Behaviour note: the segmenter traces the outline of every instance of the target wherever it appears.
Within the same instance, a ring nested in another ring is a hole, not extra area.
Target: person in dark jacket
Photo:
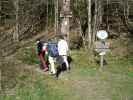
[[[44,55],[45,57],[44,53],[45,55],[43,48],[43,43],[39,38],[37,41],[37,49],[38,55],[41,65],[41,69],[45,70],[43,71],[48,71],[48,67],[46,61],[44,59]]]

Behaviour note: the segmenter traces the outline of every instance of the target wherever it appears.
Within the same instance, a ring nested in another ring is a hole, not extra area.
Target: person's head
[[[40,39],[38,39],[37,38],[36,43],[39,43],[40,41]]]
[[[49,44],[45,42],[44,45],[45,46],[47,46]]]

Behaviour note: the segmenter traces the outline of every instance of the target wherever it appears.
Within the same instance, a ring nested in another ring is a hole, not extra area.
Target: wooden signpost
[[[107,42],[99,41],[95,43],[95,50],[100,56],[100,68],[102,68],[104,64],[103,65],[104,59],[104,55],[106,55],[106,53],[110,51],[109,47],[109,43]]]
[[[97,32],[97,36],[100,40],[101,41],[97,41],[95,44],[95,50],[100,56],[100,69],[102,69],[102,68],[104,64],[103,65],[104,60],[104,56],[106,53],[106,52],[110,51],[109,47],[109,43],[104,40],[108,37],[108,33],[106,31],[102,30],[101,30]]]

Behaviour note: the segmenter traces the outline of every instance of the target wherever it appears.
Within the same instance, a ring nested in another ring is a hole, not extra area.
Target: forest
[[[133,86],[133,0],[0,0],[0,100],[82,100],[132,100]],[[70,50],[70,54],[74,60],[72,63],[72,69],[70,73],[65,73],[61,74],[61,80],[56,80],[40,70],[39,67],[39,61],[36,52],[36,40],[40,39],[43,41],[47,42],[53,39],[57,41],[59,35],[66,34]],[[107,63],[103,68],[103,70],[99,72],[99,55],[95,51],[95,43],[100,40],[97,36],[97,32],[102,29],[107,31],[108,37],[105,42],[109,43],[109,52],[105,56]]]
[[[31,38],[39,34],[40,34],[41,31],[45,31],[46,35],[51,33],[55,34],[59,34],[61,29],[60,25],[61,26],[62,19],[60,15],[63,9],[62,4],[62,0],[40,0],[42,1],[34,0],[35,1],[30,0],[26,1],[27,0],[14,0],[16,1],[8,0],[1,0],[0,16],[0,24],[1,40],[2,42],[5,38],[5,42],[10,40],[13,42],[17,40],[20,41]],[[104,26],[105,28],[109,33],[109,38],[118,38],[123,37],[123,35],[128,37],[132,37],[132,21],[133,11],[132,13],[133,4],[132,0],[100,0],[102,1],[94,0],[89,1],[87,0],[71,0],[70,5],[70,11],[68,11],[72,13],[70,20],[70,36],[71,38],[73,34],[78,34],[78,39],[75,40],[81,39],[84,44],[88,41],[88,37],[90,37],[89,42],[90,40],[90,45],[94,45],[93,44],[96,39],[95,34],[96,36],[96,31],[99,29],[100,25]],[[1,44],[1,48],[7,49],[5,48],[11,44],[7,44],[4,48]],[[91,2],[90,9],[89,7],[89,3],[87,2]],[[69,40],[74,42],[75,41],[71,39]],[[3,34],[7,34],[8,35],[3,35]],[[78,43],[76,43],[77,45],[78,47]],[[8,47],[7,50],[5,51],[8,51]],[[88,27],[89,25],[90,29]],[[90,25],[89,23],[90,20]],[[79,46],[81,45],[80,43]]]

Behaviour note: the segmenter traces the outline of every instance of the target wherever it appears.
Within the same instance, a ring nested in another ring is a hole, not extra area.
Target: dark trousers
[[[41,69],[43,69],[48,68],[48,64],[47,63],[44,59],[44,57],[43,53],[40,53],[39,56],[40,61],[41,65]]]

